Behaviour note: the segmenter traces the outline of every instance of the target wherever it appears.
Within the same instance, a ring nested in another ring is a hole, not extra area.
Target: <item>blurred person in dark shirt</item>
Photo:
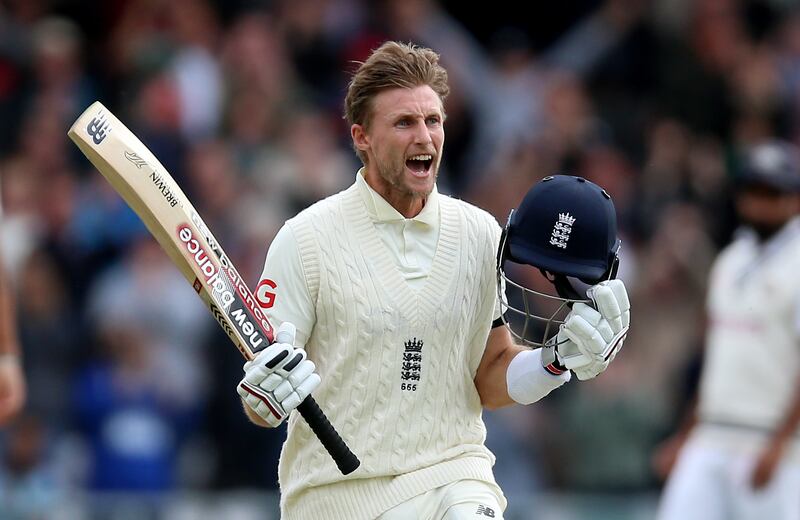
[[[79,313],[69,296],[66,277],[59,269],[58,259],[40,247],[27,255],[17,274],[18,293],[25,296],[16,302],[20,319],[18,323],[18,339],[24,352],[25,374],[28,386],[26,407],[28,412],[47,418],[48,426],[58,429],[68,426],[70,419],[69,400],[69,386],[77,360],[85,344]]]

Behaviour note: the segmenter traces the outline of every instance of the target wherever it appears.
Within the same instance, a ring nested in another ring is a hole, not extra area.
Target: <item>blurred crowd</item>
[[[703,301],[709,264],[737,226],[730,199],[735,151],[763,137],[778,136],[800,142],[800,11],[790,0],[615,0],[578,2],[583,7],[546,39],[536,35],[548,22],[511,18],[487,28],[460,3],[429,0],[237,0],[119,0],[100,3],[38,0],[0,0],[0,241],[17,299],[18,320],[29,398],[22,415],[0,433],[0,502],[20,511],[46,509],[73,490],[138,492],[152,496],[174,490],[275,489],[277,458],[284,434],[248,424],[234,388],[241,376],[241,359],[190,288],[130,210],[65,136],[70,123],[95,99],[101,100],[143,140],[182,186],[247,280],[257,281],[268,245],[283,221],[315,201],[352,184],[358,163],[340,112],[350,69],[385,39],[411,40],[439,51],[450,74],[445,153],[438,189],[487,209],[502,223],[525,191],[540,178],[555,172],[581,175],[607,188],[617,207],[623,241],[621,275],[632,293],[634,322],[624,350],[602,378],[568,385],[537,405],[487,413],[488,443],[498,456],[497,477],[511,499],[551,488],[613,493],[658,490],[663,468],[653,462],[654,449],[675,427],[693,385],[702,346]],[[533,7],[535,16],[545,17],[545,7]]]

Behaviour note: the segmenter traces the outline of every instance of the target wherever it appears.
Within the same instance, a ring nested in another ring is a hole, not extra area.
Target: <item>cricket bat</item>
[[[213,316],[247,361],[274,342],[274,330],[253,294],[189,200],[171,176],[144,144],[100,102],[96,101],[84,111],[68,131],[68,135],[139,217],[207,306]],[[297,409],[330,454],[343,474],[349,474],[359,467],[360,462],[346,445],[312,397],[308,396]]]

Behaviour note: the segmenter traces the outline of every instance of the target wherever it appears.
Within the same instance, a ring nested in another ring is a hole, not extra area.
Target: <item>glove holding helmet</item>
[[[630,307],[626,290],[621,280],[610,280],[601,282],[590,289],[589,294],[594,306],[581,303],[576,303],[556,337],[557,345],[553,348],[555,356],[561,359],[561,363],[564,367],[573,371],[579,379],[584,380],[593,378],[606,369],[622,346],[628,331],[630,319]]]
[[[501,239],[497,265],[498,292],[503,319],[514,337],[533,348],[541,347],[542,364],[549,373],[557,376],[570,369],[582,380],[593,378],[606,369],[621,347],[629,328],[630,304],[623,282],[615,279],[619,260],[620,241],[617,237],[616,211],[610,197],[601,187],[580,177],[555,175],[544,178],[529,191],[518,208],[511,213]],[[506,274],[506,263],[535,267],[554,289],[549,293],[538,288],[529,288],[510,279]],[[516,293],[516,298],[509,297],[507,290]]]

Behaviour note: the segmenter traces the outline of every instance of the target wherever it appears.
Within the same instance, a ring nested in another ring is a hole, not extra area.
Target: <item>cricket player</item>
[[[271,245],[256,296],[278,328],[277,342],[248,364],[238,389],[251,420],[274,428],[311,392],[361,461],[360,469],[344,477],[298,414],[291,414],[279,466],[283,520],[432,519],[501,518],[507,503],[492,474],[494,456],[486,449],[482,409],[535,402],[571,379],[571,367],[580,379],[592,378],[604,370],[623,341],[630,320],[625,287],[617,280],[608,282],[618,247],[613,204],[599,187],[581,178],[562,176],[548,178],[530,192],[503,232],[493,217],[478,208],[438,193],[435,185],[444,143],[444,100],[448,93],[447,76],[434,51],[408,44],[388,42],[373,52],[352,77],[344,104],[355,151],[363,163],[351,187],[317,203],[286,222]],[[542,269],[603,282],[593,288],[593,299],[571,300],[572,310],[562,323],[544,317],[553,340],[537,350],[516,343],[502,320],[497,288],[504,279],[497,258],[502,233],[504,248],[499,262],[554,262]],[[598,227],[597,239],[585,240]]]
[[[746,228],[719,255],[712,268],[707,299],[708,327],[699,395],[687,437],[668,480],[660,505],[659,520],[757,520],[800,520],[800,302],[800,152],[787,142],[769,141],[753,146],[744,156],[735,207]]]

